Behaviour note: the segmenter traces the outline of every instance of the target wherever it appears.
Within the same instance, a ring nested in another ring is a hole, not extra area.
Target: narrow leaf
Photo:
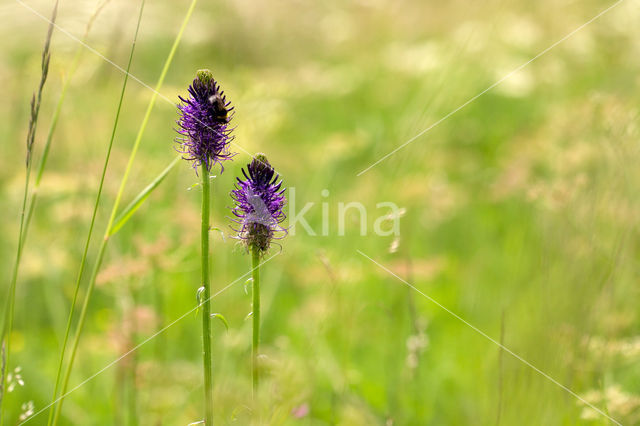
[[[224,233],[222,229],[215,227],[210,227],[209,230],[211,231],[215,231],[219,232],[224,243],[225,242],[226,244],[226,238]]]
[[[211,318],[215,318],[218,319],[224,324],[227,331],[229,330],[229,326],[227,321],[225,317],[222,314],[218,313],[214,313],[210,315]]]
[[[135,198],[117,217],[107,235],[110,237],[120,230],[135,212],[166,177],[173,167],[177,164],[180,157],[176,157],[151,183],[138,194]]]
[[[244,284],[244,290],[245,294],[249,295],[248,290],[249,286],[252,286],[253,282],[253,278],[250,278],[246,280]]]
[[[197,303],[195,314],[198,315],[200,308],[200,307],[202,304],[202,295],[205,290],[205,287],[201,286],[202,287],[199,287],[196,293],[196,297]]]

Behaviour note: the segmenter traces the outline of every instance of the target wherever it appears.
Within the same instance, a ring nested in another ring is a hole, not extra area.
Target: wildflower
[[[213,425],[213,375],[211,337],[211,315],[209,268],[210,197],[210,173],[213,166],[218,162],[223,172],[222,162],[233,157],[234,153],[229,152],[229,145],[234,137],[230,135],[233,129],[228,126],[233,116],[230,104],[209,70],[199,70],[189,89],[188,99],[180,97],[181,103],[178,107],[180,116],[177,122],[179,126],[178,132],[182,137],[175,138],[178,145],[177,150],[183,154],[183,158],[193,162],[194,169],[202,168],[202,208],[201,237],[202,285],[198,291],[198,298],[202,297],[202,311],[203,369],[205,405],[204,424]]]
[[[236,204],[232,211],[236,217],[234,221],[240,225],[240,229],[233,229],[238,232],[238,237],[244,241],[249,249],[254,249],[261,253],[266,252],[270,246],[271,242],[279,231],[286,231],[278,225],[284,221],[285,215],[282,209],[286,201],[282,181],[278,181],[279,177],[264,155],[258,153],[247,167],[247,171],[242,170],[245,180],[237,178],[236,188],[230,193]]]
[[[209,172],[217,162],[222,166],[223,161],[229,159],[236,154],[229,151],[229,146],[233,138],[230,134],[233,129],[228,126],[233,116],[232,108],[209,70],[199,70],[193,82],[188,89],[189,95],[187,99],[179,97],[182,103],[178,106],[180,117],[177,122],[179,126],[178,133],[183,136],[176,138],[178,152],[183,153],[183,158],[193,162],[193,166],[196,170],[200,165],[204,165]]]
[[[240,225],[240,229],[234,229],[238,234],[238,238],[243,240],[252,258],[252,372],[253,394],[257,393],[259,382],[259,373],[260,311],[260,258],[269,248],[271,243],[277,232],[281,231],[286,232],[280,225],[285,219],[285,215],[282,210],[286,200],[282,183],[264,154],[257,154],[242,172],[246,180],[238,178],[235,189],[231,191],[231,197],[236,203],[232,210],[236,218],[234,222]]]

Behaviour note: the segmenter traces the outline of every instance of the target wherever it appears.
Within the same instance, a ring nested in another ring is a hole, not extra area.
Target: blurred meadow
[[[640,2],[625,0],[445,119],[441,119],[609,7],[614,1],[379,1],[200,1],[189,21],[145,131],[122,202],[126,205],[175,158],[176,104],[200,68],[210,68],[235,107],[235,157],[212,182],[212,232],[212,283],[213,311],[225,315],[229,326],[213,321],[215,416],[220,425],[577,425],[640,424],[640,308],[639,162]],[[96,283],[60,423],[66,425],[185,425],[202,420],[201,328],[194,309],[200,280],[200,193],[195,172],[182,160],[110,242]],[[46,425],[59,355],[79,265],[124,76],[123,72],[59,30],[55,30],[33,152],[37,164],[65,80],[71,75],[18,274],[10,370],[14,386],[5,395],[5,425],[19,424],[26,411],[41,412],[25,424]],[[0,81],[6,98],[0,105],[0,271],[3,308],[15,258],[24,185],[29,101],[38,83],[47,22],[23,5],[49,17],[53,1],[7,0],[0,5]],[[254,152],[265,152],[295,196],[295,212],[314,202],[305,217],[316,236],[299,227],[271,251],[262,271],[262,388],[253,401],[251,391],[251,298],[244,289],[251,260],[229,230],[229,191]],[[136,135],[153,91],[129,78],[86,267],[91,270]],[[146,1],[130,74],[153,88],[191,1]],[[138,1],[110,0],[99,10],[86,44],[125,69],[140,7]],[[61,0],[56,24],[79,39],[101,1]],[[375,235],[374,220],[389,213],[382,203],[391,201],[401,208],[400,235]],[[338,205],[357,201],[367,208],[366,235],[361,235],[357,210],[347,213],[345,235],[338,235]],[[433,124],[438,124],[366,172],[359,173]],[[112,362],[178,318],[182,318],[117,363]],[[75,74],[70,69],[78,48],[82,52]],[[88,273],[79,294],[84,298]]]

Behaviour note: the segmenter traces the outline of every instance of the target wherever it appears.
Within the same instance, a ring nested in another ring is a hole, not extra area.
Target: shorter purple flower
[[[185,160],[193,161],[194,168],[204,165],[209,172],[217,162],[222,168],[222,162],[232,157],[236,154],[229,152],[229,145],[233,138],[230,134],[233,129],[228,126],[233,116],[232,108],[209,70],[199,70],[192,84],[188,89],[189,95],[187,99],[180,96],[179,98],[182,103],[178,106],[180,116],[177,122],[180,127],[176,130],[182,137],[176,138],[178,152],[182,153]]]
[[[247,171],[242,170],[245,180],[237,178],[236,189],[231,191],[231,196],[235,203],[232,212],[237,217],[233,220],[239,225],[239,229],[232,228],[238,233],[238,238],[244,241],[248,249],[255,249],[262,253],[266,252],[274,238],[282,238],[287,231],[279,225],[286,219],[283,210],[286,201],[285,190],[282,186],[282,182],[264,154],[257,154],[247,167]]]

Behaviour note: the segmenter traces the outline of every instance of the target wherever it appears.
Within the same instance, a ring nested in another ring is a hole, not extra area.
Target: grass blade
[[[189,8],[163,67],[145,114],[131,152],[119,189],[111,214],[105,235],[107,238],[115,220],[115,217],[130,173],[143,135],[149,120],[152,111],[169,68],[185,29],[195,7],[197,0],[193,0]]]
[[[5,355],[0,376],[2,379],[2,389],[6,388],[6,371],[10,363],[11,341],[11,336],[13,329],[13,325],[17,277],[20,261],[22,254],[23,240],[22,236],[24,231],[25,216],[32,164],[33,147],[44,86],[47,79],[50,59],[50,47],[58,6],[58,0],[56,0],[54,6],[43,49],[41,67],[41,76],[37,91],[33,95],[31,103],[31,113],[26,143],[27,150],[26,159],[26,172],[19,230],[17,251],[9,289],[5,311],[0,341],[4,345]],[[0,426],[4,421],[4,396],[0,401]]]
[[[52,118],[43,150],[42,156],[40,159],[29,203],[29,209],[25,220],[24,231],[21,236],[23,247],[27,237],[28,231],[38,198],[39,190],[46,166],[53,138],[58,122],[62,106],[65,100],[68,89],[73,76],[80,62],[84,49],[81,45],[76,52],[69,68],[68,76],[64,81]],[[85,30],[81,43],[86,44],[91,27],[100,13],[109,2],[111,0],[104,0],[96,9],[90,18],[85,28]]]
[[[48,420],[48,426],[54,422],[56,411],[56,406],[55,402],[58,395],[66,350],[67,345],[70,333],[73,316],[77,302],[77,299],[84,272],[89,247],[101,198],[103,187],[118,124],[129,75],[129,71],[132,62],[141,21],[144,8],[145,0],[142,0],[127,66],[127,72],[125,75],[122,87],[112,130],[104,162],[101,176],[87,236],[80,265],[68,318],[55,380],[54,391],[52,400],[54,403],[51,407]]]
[[[5,356],[5,343],[1,341],[0,346],[0,402],[1,404],[4,394],[4,382],[5,364],[6,359]]]
[[[74,339],[68,363],[63,380],[61,396],[57,398],[56,402],[58,402],[54,416],[53,425],[57,424],[73,367],[80,339],[86,318],[89,303],[94,289],[97,276],[101,266],[119,205],[143,135],[147,126],[151,112],[155,104],[158,95],[183,34],[194,10],[197,0],[192,0],[189,8],[183,21],[169,53],[157,82],[154,92],[149,103],[131,152],[127,166],[123,175],[119,190],[116,197],[109,221],[105,231],[105,236],[101,243],[89,283],[78,322]]]
[[[116,217],[108,235],[109,238],[119,231],[137,210],[166,177],[173,168],[177,164],[181,157],[178,156],[146,187],[138,194],[130,204],[126,206],[122,212]]]
[[[20,254],[17,258],[14,267],[11,287],[16,286],[19,266],[22,252],[26,243],[28,232],[38,198],[39,190],[46,166],[53,138],[58,122],[62,106],[64,102],[70,83],[82,56],[83,48],[78,48],[71,63],[67,77],[64,81],[51,121],[48,131],[43,150],[38,166],[28,204],[26,202],[27,191],[25,188],[25,200],[23,200],[23,208],[29,206],[28,211],[21,226],[19,246]],[[104,0],[96,9],[86,26],[82,41],[86,42],[91,28],[96,18],[110,0]],[[4,342],[2,348],[3,352],[2,375],[0,375],[0,406],[2,399],[2,393],[4,381],[5,351]],[[2,336],[0,341],[4,341],[5,326],[3,323]],[[51,20],[50,28],[54,26],[55,22]],[[33,136],[29,136],[28,140],[32,140]],[[27,170],[30,171],[30,164]]]

